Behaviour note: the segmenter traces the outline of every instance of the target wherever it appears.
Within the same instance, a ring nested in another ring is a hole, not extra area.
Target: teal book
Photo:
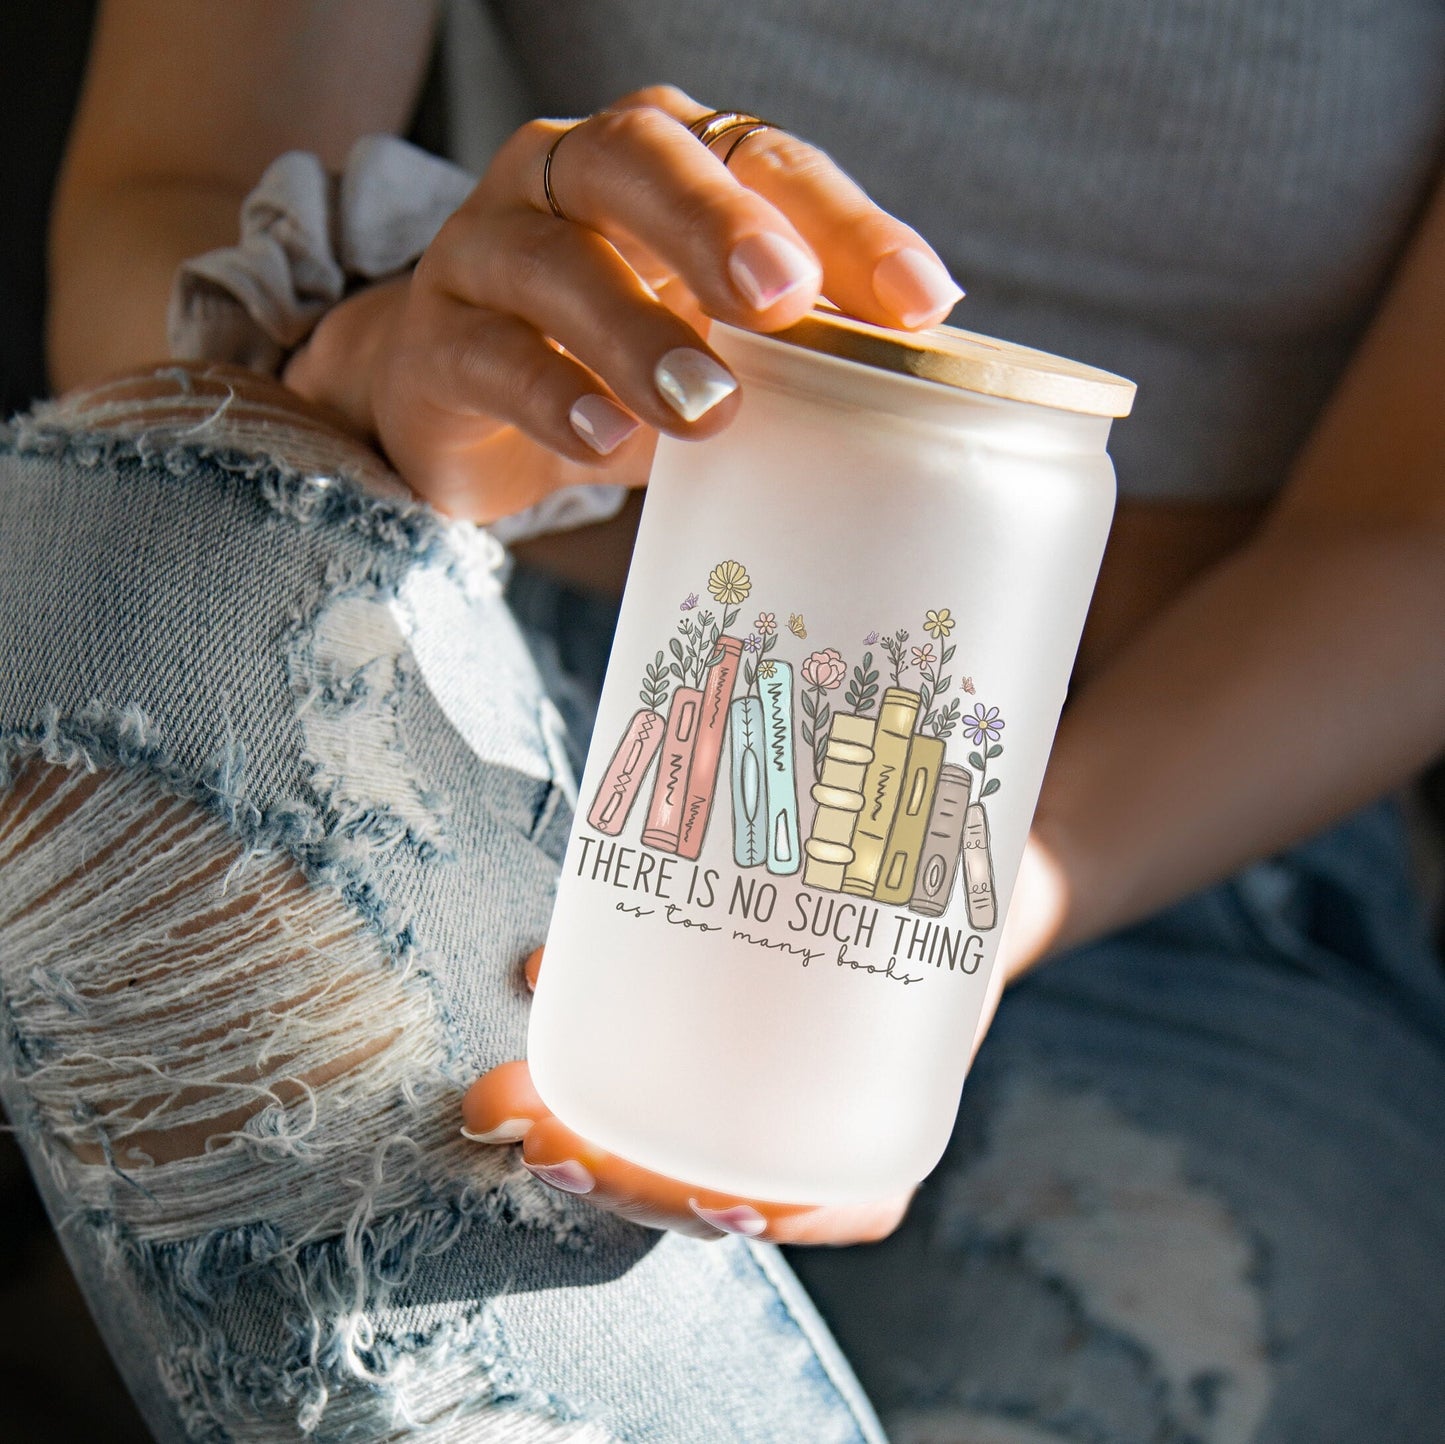
[[[731,780],[734,857],[740,867],[760,866],[767,861],[767,811],[764,793],[763,766],[764,721],[762,703],[752,695],[735,700],[731,706],[728,731],[731,742]]]
[[[770,675],[757,677],[763,712],[764,744],[764,775],[767,822],[767,869],[774,875],[792,875],[802,865],[795,766],[793,699],[793,669],[788,663],[773,662]]]

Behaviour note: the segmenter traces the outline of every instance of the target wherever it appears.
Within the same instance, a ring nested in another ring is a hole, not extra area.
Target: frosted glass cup
[[[948,328],[911,336],[820,312],[770,338],[714,324],[711,343],[743,382],[735,423],[704,444],[663,440],[657,452],[530,1020],[528,1059],[541,1099],[574,1130],[628,1160],[697,1186],[782,1202],[839,1203],[889,1196],[925,1177],[949,1139],[1006,912],[1112,516],[1115,476],[1105,448],[1112,418],[1129,412],[1132,382],[1046,354]]]

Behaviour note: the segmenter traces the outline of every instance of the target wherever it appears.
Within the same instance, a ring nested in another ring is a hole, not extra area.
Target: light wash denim
[[[711,1243],[639,1227],[544,1186],[518,1164],[518,1149],[479,1146],[459,1136],[461,1090],[488,1067],[524,1055],[528,996],[520,964],[543,939],[570,814],[563,728],[502,595],[503,551],[485,534],[331,472],[294,464],[314,443],[278,422],[244,423],[205,400],[191,420],[158,424],[124,404],[91,408],[83,435],[60,413],[10,429],[0,463],[0,777],[30,790],[41,761],[71,769],[77,790],[62,818],[37,805],[0,840],[0,966],[5,1104],[106,1341],[159,1441],[448,1441],[857,1444],[883,1437],[851,1373],[776,1249],[733,1236]],[[207,1152],[137,1164],[125,1140],[174,1153],[181,1124],[212,1121],[224,1132]],[[327,1063],[373,1050],[332,1082],[304,1082]]]
[[[493,540],[410,503],[377,468],[281,419],[183,390],[166,418],[107,396],[15,422],[0,443],[0,1031],[4,1101],[101,1328],[158,1440],[549,1444],[819,1444],[884,1438],[861,1384],[900,1444],[1438,1444],[1445,1402],[1445,987],[1405,879],[1398,823],[1383,806],[1122,936],[1053,964],[1008,997],[968,1084],[951,1150],[895,1236],[875,1246],[783,1251],[736,1237],[711,1244],[640,1228],[540,1184],[508,1150],[459,1138],[459,1093],[482,1070],[523,1053],[528,999],[519,964],[542,937],[611,623],[607,607],[508,566]],[[841,1352],[793,1272],[821,1304]]]

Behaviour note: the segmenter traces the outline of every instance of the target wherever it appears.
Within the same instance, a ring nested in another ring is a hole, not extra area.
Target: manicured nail
[[[703,1207],[693,1198],[688,1198],[689,1206],[696,1216],[724,1232],[755,1236],[762,1233],[767,1226],[767,1221],[758,1211],[747,1205],[741,1204],[722,1209],[711,1209]]]
[[[939,262],[927,252],[914,248],[906,248],[885,255],[876,265],[873,276],[873,289],[879,301],[908,325],[917,325],[954,306],[965,294]]]
[[[460,1130],[463,1136],[474,1142],[489,1144],[515,1143],[522,1140],[533,1125],[534,1120],[526,1118],[507,1118],[487,1132],[471,1131],[464,1127]]]
[[[656,386],[665,400],[686,421],[693,423],[738,389],[738,381],[727,370],[709,356],[693,348],[679,347],[668,351],[657,363],[654,373]]]
[[[735,246],[728,259],[728,269],[736,288],[756,311],[767,309],[785,296],[804,288],[816,289],[821,285],[822,273],[817,261],[784,238],[773,233],[761,233],[746,237]]]
[[[569,420],[574,430],[587,445],[600,455],[608,455],[637,430],[639,422],[609,398],[600,394],[588,394],[580,398],[569,411]]]
[[[594,1189],[596,1181],[590,1172],[579,1161],[565,1160],[549,1165],[532,1164],[523,1160],[524,1164],[537,1178],[554,1187],[572,1194],[586,1194]]]

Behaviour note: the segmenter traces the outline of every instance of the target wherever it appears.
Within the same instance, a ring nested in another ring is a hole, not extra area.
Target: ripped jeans
[[[0,1063],[4,1102],[106,1340],[158,1440],[546,1444],[820,1444],[883,1440],[875,1405],[895,1444],[1412,1444],[1438,1440],[1445,1392],[1445,987],[1405,880],[1398,822],[1383,806],[1122,936],[1052,964],[1008,997],[967,1087],[951,1149],[893,1238],[844,1250],[786,1250],[734,1236],[712,1244],[643,1229],[543,1186],[504,1148],[478,1148],[458,1136],[459,1093],[481,1071],[524,1052],[527,1003],[520,962],[542,940],[608,632],[607,608],[507,564],[491,537],[417,507],[367,455],[285,414],[176,375],[159,402],[112,388],[14,424],[0,439]]]

